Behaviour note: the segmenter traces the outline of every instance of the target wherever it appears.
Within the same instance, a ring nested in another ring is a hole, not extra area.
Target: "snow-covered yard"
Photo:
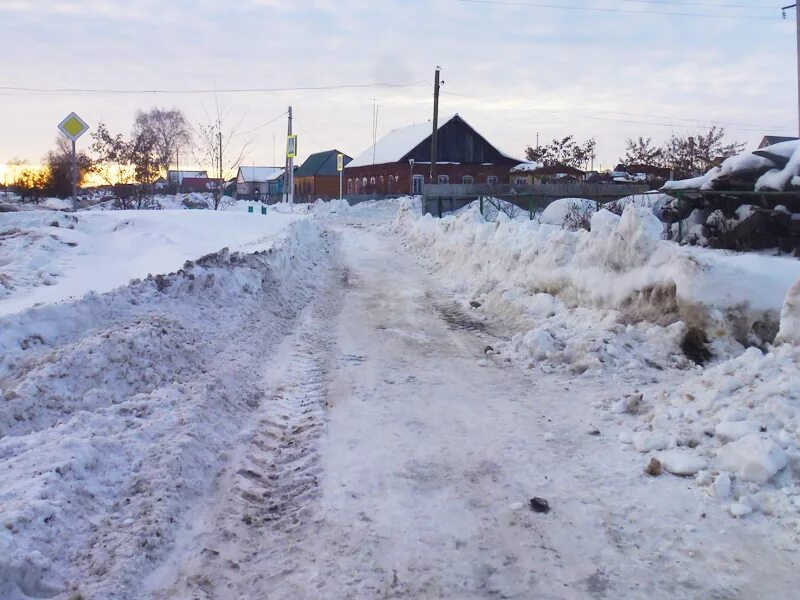
[[[63,213],[37,211],[6,213],[0,219],[0,316],[11,314],[32,306],[80,297],[89,291],[103,293],[149,274],[163,274],[177,271],[184,262],[227,247],[232,251],[254,252],[269,247],[276,235],[301,216],[271,211],[269,217],[238,211],[207,211],[148,210]]]
[[[272,209],[265,216],[234,211],[23,212],[0,214],[0,585],[1,599],[73,598],[731,598],[792,597],[800,582],[796,563],[800,516],[800,261],[763,254],[736,254],[680,246],[661,240],[662,228],[648,207],[631,201],[620,217],[603,210],[592,217],[592,231],[566,231],[553,223],[483,219],[473,206],[443,220],[420,216],[418,201],[407,199],[353,205],[338,201]]]

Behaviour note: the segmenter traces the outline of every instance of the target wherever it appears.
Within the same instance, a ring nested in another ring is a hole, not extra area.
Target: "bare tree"
[[[50,152],[44,157],[45,173],[45,188],[47,192],[62,198],[70,197],[72,190],[72,150],[70,142],[63,137],[59,136],[56,143],[56,150]],[[89,173],[93,171],[94,163],[90,156],[81,151],[77,153],[77,182],[80,186]]]
[[[573,134],[560,139],[555,139],[549,144],[536,148],[528,146],[525,152],[527,160],[540,163],[546,166],[563,165],[578,168],[586,168],[590,162],[596,157],[596,142],[592,137],[582,144],[576,143]]]
[[[206,121],[197,125],[196,132],[195,159],[202,165],[211,165],[212,177],[220,178],[219,189],[215,190],[213,197],[213,210],[218,210],[222,203],[222,188],[226,179],[232,176],[238,169],[250,144],[249,142],[242,143],[240,147],[236,150],[236,140],[239,136],[238,130],[241,126],[241,120],[235,124],[231,125],[232,117],[231,110],[223,108],[215,100],[215,109],[213,113],[206,112]]]
[[[663,166],[665,150],[656,146],[651,137],[645,138],[640,136],[636,139],[630,138],[626,138],[626,153],[619,161],[626,165],[638,165]]]
[[[492,222],[496,220],[499,214],[505,214],[510,220],[515,220],[520,213],[522,209],[515,204],[498,198],[488,196],[483,198],[483,216],[486,221]]]
[[[159,170],[164,172],[168,170],[178,148],[190,145],[192,137],[190,125],[181,111],[177,109],[166,109],[154,108],[146,112],[138,111],[135,118],[134,129],[134,137],[146,136],[149,143],[153,145],[156,164]]]
[[[96,173],[111,186],[118,183],[125,184],[133,182],[135,178],[135,172],[132,159],[132,143],[124,138],[122,134],[113,135],[102,121],[92,134],[92,143],[90,148],[95,157]]]
[[[141,209],[147,207],[150,201],[152,186],[161,172],[160,153],[157,137],[150,129],[135,127],[130,139],[126,140],[122,134],[113,135],[104,124],[100,123],[95,131],[91,148],[96,157],[97,171],[109,184],[122,183],[135,183],[137,188],[133,196],[120,192],[119,207]]]

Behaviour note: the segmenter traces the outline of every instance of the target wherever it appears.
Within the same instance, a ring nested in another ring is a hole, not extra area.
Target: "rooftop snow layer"
[[[272,181],[283,176],[285,169],[280,167],[268,167],[240,166],[240,178],[237,178],[237,181],[246,182],[263,182]]]
[[[430,122],[425,122],[394,130],[377,141],[375,145],[371,146],[348,164],[347,168],[378,164],[395,163],[399,161],[419,144],[432,134],[432,126]],[[450,121],[454,117],[449,117],[440,127]]]

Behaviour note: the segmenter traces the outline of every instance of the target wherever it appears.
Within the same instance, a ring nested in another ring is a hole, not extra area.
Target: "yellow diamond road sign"
[[[77,140],[80,137],[90,128],[77,114],[73,112],[64,119],[58,126],[59,130],[69,139],[73,141]]]

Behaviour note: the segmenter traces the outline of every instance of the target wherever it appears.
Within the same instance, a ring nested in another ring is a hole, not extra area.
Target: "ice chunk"
[[[633,444],[636,449],[641,452],[647,452],[666,449],[669,445],[669,441],[667,437],[660,433],[648,431],[634,433],[633,440]]]
[[[715,428],[715,434],[724,442],[734,441],[740,439],[746,435],[759,432],[760,428],[758,424],[748,421],[725,421],[718,424]]]
[[[785,452],[768,437],[757,434],[749,434],[736,441],[727,444],[718,450],[717,460],[719,469],[733,472],[743,480],[761,483],[765,483],[788,464],[788,458]]]
[[[675,449],[658,454],[657,458],[661,463],[664,469],[672,474],[684,476],[694,475],[699,471],[706,468],[707,464],[706,460],[702,457],[693,452],[685,450]]]

